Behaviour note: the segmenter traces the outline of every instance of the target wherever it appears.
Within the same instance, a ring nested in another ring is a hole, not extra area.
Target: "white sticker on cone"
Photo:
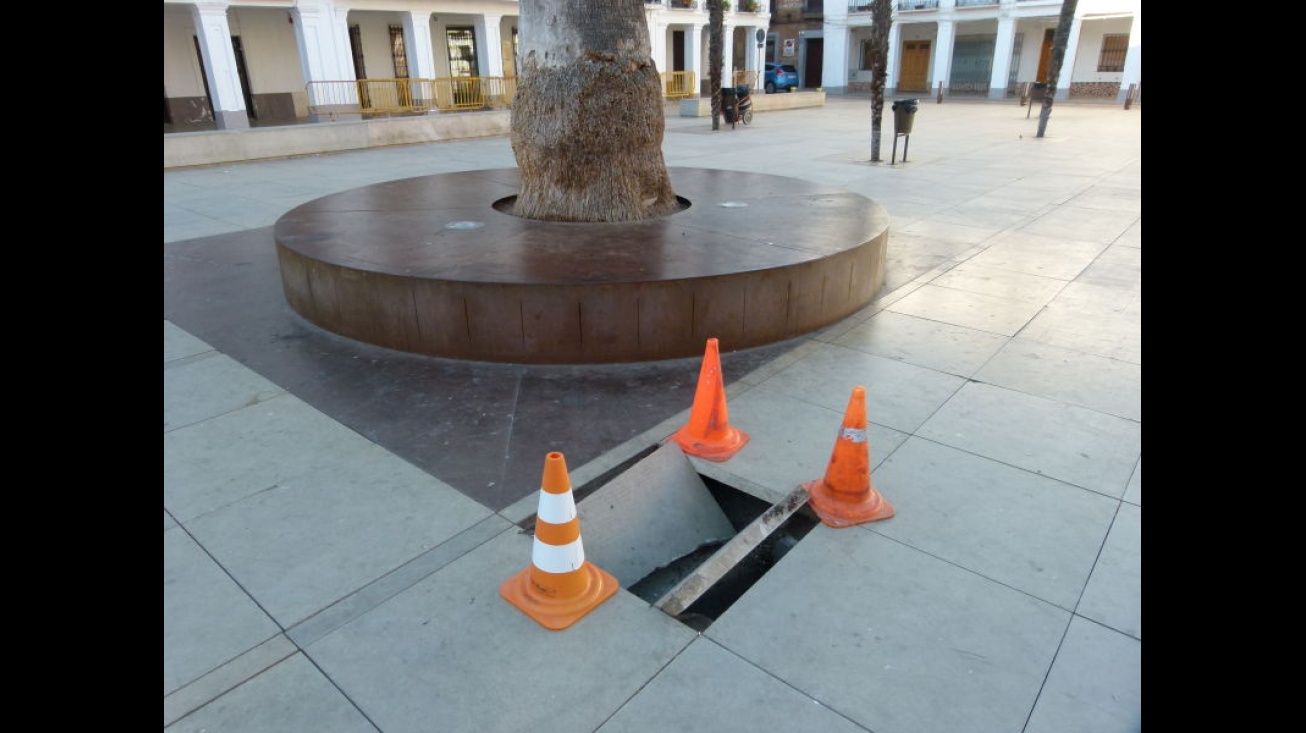
[[[840,438],[855,443],[863,443],[867,442],[867,432],[865,428],[855,428],[845,427],[841,429]]]

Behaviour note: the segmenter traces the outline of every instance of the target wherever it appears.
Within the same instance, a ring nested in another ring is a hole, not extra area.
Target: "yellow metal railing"
[[[378,116],[428,113],[434,109],[443,112],[510,108],[516,88],[516,77],[445,77],[433,79],[367,79],[343,81],[314,81],[307,84],[309,114],[353,113],[365,116]]]
[[[697,95],[697,84],[695,71],[676,71],[674,72],[661,72],[661,76],[665,97],[669,99],[681,99]]]
[[[368,79],[341,81],[316,81],[307,83],[308,109],[310,114],[318,115],[350,113],[366,116],[378,116],[428,113],[433,110],[448,112],[511,108],[517,85],[517,77],[444,77],[432,79]],[[696,72],[689,71],[660,73],[665,98],[674,100],[698,96]],[[734,84],[748,83],[756,87],[756,71],[737,71],[733,73]]]

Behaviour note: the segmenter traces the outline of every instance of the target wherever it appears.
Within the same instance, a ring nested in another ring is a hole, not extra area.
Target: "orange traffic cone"
[[[864,386],[855,386],[853,390],[825,475],[822,479],[805,482],[801,485],[809,494],[809,504],[826,526],[840,528],[891,518],[895,513],[894,507],[871,485]]]
[[[748,442],[749,436],[746,432],[731,427],[728,422],[728,413],[724,388],[722,380],[717,338],[709,338],[701,368],[694,401],[689,421],[672,436],[685,453],[715,462],[723,462],[730,458]]]
[[[564,455],[556,451],[546,454],[542,484],[536,519],[531,565],[500,585],[500,596],[549,630],[566,629],[617,592],[619,583],[613,576],[585,560],[578,518]]]

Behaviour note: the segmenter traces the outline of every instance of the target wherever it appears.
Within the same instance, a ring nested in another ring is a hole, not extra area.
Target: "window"
[[[450,26],[446,32],[446,41],[449,54],[450,68],[450,75],[456,77],[469,77],[478,75],[478,66],[475,51],[475,43],[474,28],[470,26]]]
[[[1103,36],[1097,71],[1102,72],[1122,72],[1127,51],[1129,38],[1128,34],[1107,34]]]
[[[395,78],[408,78],[408,71],[403,31],[402,26],[396,25],[389,26],[391,51],[395,72]]]

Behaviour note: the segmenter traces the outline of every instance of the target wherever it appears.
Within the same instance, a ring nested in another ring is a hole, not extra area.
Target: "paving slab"
[[[629,587],[659,568],[665,566],[707,544],[726,541],[735,534],[735,529],[680,446],[673,441],[664,444],[579,502],[577,507],[586,559],[614,576],[623,587]]]
[[[1059,279],[1068,281],[1073,280],[1105,250],[1108,242],[1084,241],[1075,237],[1072,231],[1060,237],[1032,232],[1027,227],[1019,229],[1002,231],[985,242],[986,250],[967,261],[973,265]]]
[[[169,362],[200,354],[213,349],[205,342],[165,319],[163,327],[163,345],[165,365]]]
[[[490,515],[489,510],[382,448],[370,444],[364,449],[343,454],[319,453],[316,466],[296,476],[283,478],[267,488],[191,520],[187,528],[208,550],[283,627],[291,627],[384,574],[389,573]]]
[[[297,654],[253,677],[236,688],[164,729],[169,733],[209,733],[226,730],[244,733],[318,733],[324,731],[335,733],[375,733],[376,729],[324,675],[301,654]]]
[[[920,438],[909,438],[874,474],[876,488],[891,501],[897,512],[894,519],[873,524],[874,531],[981,575],[1069,610],[1074,610],[1120,503],[1103,495]]]
[[[1127,635],[1141,640],[1142,593],[1141,564],[1141,507],[1123,502],[1119,509],[1076,611],[1080,615]]]
[[[631,700],[598,729],[597,733],[665,733],[669,731],[710,731],[719,732],[784,731],[788,733],[864,733],[865,729],[832,710],[813,701],[751,663],[733,654],[705,636],[696,639]]]
[[[1141,294],[1126,294],[1117,289],[1074,282],[1070,284],[1022,330],[1015,340],[1045,343],[1134,364],[1141,365]]]
[[[596,730],[695,638],[695,633],[623,589],[561,632],[546,629],[499,596],[499,586],[530,563],[532,539],[513,527],[307,648],[306,652],[377,727],[387,733],[429,733],[436,722],[441,730],[552,733]]]
[[[1126,502],[1141,506],[1141,466],[1142,460],[1140,455],[1138,462],[1132,475],[1123,498]]]
[[[1095,205],[1087,207],[1073,205],[1073,200],[1066,205],[1056,208],[1022,227],[1020,231],[1031,234],[1061,238],[1065,238],[1109,244],[1118,238],[1141,215],[1137,210],[1102,209],[1100,200],[1091,201]],[[1135,194],[1135,199],[1141,211],[1141,198]],[[1080,198],[1085,194],[1079,194],[1074,198]]]
[[[1001,335],[886,310],[848,331],[833,342],[837,345],[963,377],[970,377],[1006,343],[1007,339]]]
[[[1122,495],[1141,452],[1141,423],[1053,400],[980,383],[966,385],[917,431],[916,435],[1118,498]]]
[[[866,387],[867,421],[908,433],[913,432],[966,383],[966,379],[856,350],[827,344],[814,349],[806,356],[762,383],[773,390],[785,392],[820,406],[837,411],[841,418],[846,410],[853,388],[860,385]]]
[[[994,355],[974,376],[976,380],[1025,393],[1045,397],[1127,419],[1141,421],[1142,399],[1142,365],[1028,340],[1012,340]]]
[[[876,733],[963,730],[979,733],[1020,730],[1032,708],[1070,618],[1071,613],[869,530],[870,524],[836,530],[821,525],[808,534],[705,632],[709,638],[841,715]]]
[[[176,527],[164,531],[164,696],[169,694],[279,633],[281,629],[183,529]]]
[[[190,426],[164,433],[164,484],[165,506],[182,523],[200,515],[270,488],[281,482],[312,472],[328,457],[338,462],[346,462],[351,455],[364,455],[374,447],[371,442],[290,395],[281,396],[242,408]]]
[[[285,393],[285,390],[225,355],[212,351],[206,351],[185,359],[167,364],[164,373],[164,432],[173,430],[274,398]]]
[[[1024,729],[1024,733],[1141,733],[1141,641],[1118,633],[1077,616],[1073,619],[1035,709]]]
[[[1044,304],[1025,300],[1016,300],[982,293],[968,292],[932,284],[926,284],[914,292],[887,306],[887,310],[1011,337],[1019,332],[1037,314]]]

